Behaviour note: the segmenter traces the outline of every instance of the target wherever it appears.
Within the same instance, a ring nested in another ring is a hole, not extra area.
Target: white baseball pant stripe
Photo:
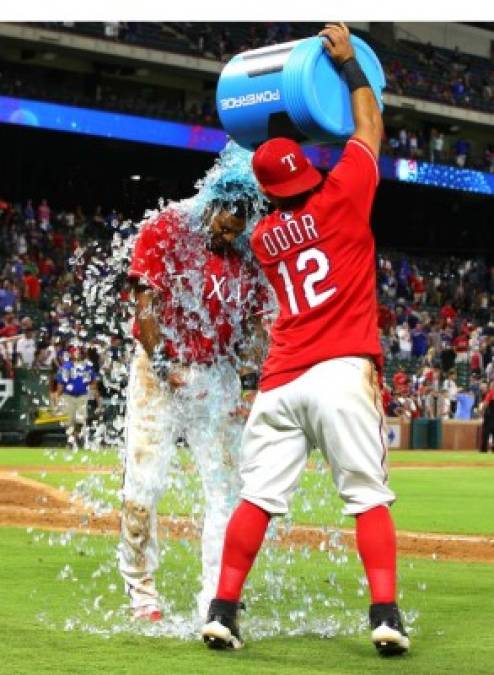
[[[384,441],[383,413],[375,366],[368,358],[348,357],[328,360],[320,363],[289,383],[258,395],[243,434],[240,456],[241,497],[274,514],[286,514],[305,467],[310,450],[315,447],[319,448],[330,465],[335,486],[345,505],[343,511],[344,515],[355,515],[379,505],[391,505],[396,498],[387,485],[386,455],[387,451]]]
[[[143,607],[159,601],[153,577],[159,562],[156,507],[164,492],[171,458],[176,451],[176,439],[184,436],[193,453],[201,477],[205,500],[205,510],[202,537],[202,589],[198,599],[198,611],[205,617],[210,600],[214,597],[218,580],[225,528],[239,494],[238,455],[242,426],[230,413],[240,402],[240,381],[233,367],[227,360],[209,366],[194,364],[182,370],[186,385],[172,392],[168,385],[160,384],[151,368],[149,360],[142,347],[138,346],[131,366],[129,382],[126,430],[125,465],[121,537],[119,548],[119,566],[134,608]]]

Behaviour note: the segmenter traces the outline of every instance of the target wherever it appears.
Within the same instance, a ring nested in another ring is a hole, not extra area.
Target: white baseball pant
[[[241,423],[229,413],[240,403],[240,381],[233,366],[226,360],[210,366],[195,364],[182,369],[186,385],[171,391],[168,385],[160,384],[151,368],[149,358],[139,344],[131,366],[128,390],[125,459],[121,537],[119,547],[119,567],[131,599],[131,606],[136,609],[158,603],[159,599],[154,580],[159,558],[156,507],[166,488],[166,480],[171,458],[176,451],[176,440],[184,436],[194,455],[202,481],[205,500],[205,510],[202,534],[202,589],[198,597],[198,610],[202,618],[206,615],[210,600],[214,597],[218,580],[225,528],[239,494],[238,456],[242,427]]]
[[[316,365],[301,376],[283,386],[258,394],[243,434],[240,456],[241,497],[274,514],[286,514],[307,462],[309,451],[315,447],[319,448],[330,465],[335,486],[345,505],[343,514],[354,515],[380,505],[390,505],[396,498],[387,485],[386,454],[384,419],[376,369],[370,358],[348,357],[328,360]]]

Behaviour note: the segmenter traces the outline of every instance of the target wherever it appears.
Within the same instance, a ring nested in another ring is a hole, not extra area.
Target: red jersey
[[[444,320],[454,320],[457,315],[457,311],[450,305],[444,305],[440,310],[440,317]]]
[[[323,182],[306,200],[304,204],[293,211],[276,210],[258,223],[251,238],[252,248],[276,294],[279,306],[279,315],[271,330],[271,343],[261,379],[261,390],[265,391],[291,381],[319,362],[336,357],[366,355],[372,356],[380,366],[382,358],[377,326],[376,282],[374,241],[369,222],[372,204],[379,178],[377,164],[373,153],[360,139],[352,138],[348,142],[340,160]]]
[[[242,339],[242,324],[247,315],[262,311],[262,287],[254,268],[244,262],[239,254],[231,248],[219,254],[207,248],[207,238],[203,233],[193,232],[173,212],[165,212],[143,226],[135,243],[129,276],[145,279],[148,284],[162,293],[161,329],[165,342],[165,350],[168,358],[176,359],[183,363],[211,363],[217,355],[233,355],[235,347]],[[139,337],[138,325],[134,323],[133,335]]]
[[[409,387],[409,379],[407,374],[402,371],[397,371],[393,376],[392,380],[393,384],[393,388],[395,392],[403,393],[408,391]]]
[[[474,351],[471,356],[471,359],[470,366],[472,370],[480,370],[482,362],[481,358],[481,353],[478,351]]]
[[[386,330],[392,326],[396,326],[396,316],[394,312],[389,308],[385,305],[378,305],[378,327]]]
[[[422,277],[417,276],[413,276],[410,280],[410,285],[414,293],[421,293],[425,292],[425,285]]]
[[[483,400],[483,402],[487,407],[494,399],[494,390],[489,390],[491,391],[488,391]]]
[[[453,347],[457,353],[462,353],[468,351],[469,343],[469,339],[468,335],[460,334],[453,341]]]
[[[0,337],[7,338],[13,337],[19,333],[20,329],[19,325],[16,323],[10,323],[1,328],[0,331]]]
[[[26,298],[33,300],[37,300],[40,298],[41,290],[41,286],[39,278],[37,276],[30,274],[24,275],[25,292]]]

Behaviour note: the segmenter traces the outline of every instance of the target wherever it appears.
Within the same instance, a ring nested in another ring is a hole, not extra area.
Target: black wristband
[[[364,87],[370,87],[369,81],[355,57],[352,57],[344,62],[340,67],[340,71],[344,76],[350,91],[352,93],[357,89]]]
[[[240,376],[241,387],[243,391],[254,391],[258,389],[259,378],[258,373],[252,372]]]

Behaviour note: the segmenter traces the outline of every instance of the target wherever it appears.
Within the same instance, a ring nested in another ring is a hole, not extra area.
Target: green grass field
[[[72,535],[11,528],[0,528],[0,627],[3,645],[0,674],[122,674],[137,675],[178,673],[203,675],[325,673],[362,675],[368,673],[430,675],[440,673],[491,674],[494,639],[491,626],[494,579],[492,564],[468,563],[438,559],[402,558],[399,563],[401,605],[412,628],[412,652],[405,658],[389,660],[379,658],[369,641],[365,618],[367,599],[360,566],[354,552],[341,551],[330,560],[326,552],[302,550],[293,552],[268,547],[257,563],[246,594],[247,611],[242,622],[248,646],[239,653],[216,653],[208,650],[196,639],[181,640],[166,636],[166,627],[144,627],[129,624],[123,605],[125,601],[115,563],[116,539],[111,537]],[[398,528],[403,530],[492,535],[494,530],[493,455],[415,451],[391,453],[391,485],[400,497],[393,510]],[[35,449],[0,449],[0,466],[29,467],[21,474],[72,491],[78,482],[94,496],[106,496],[117,505],[120,475],[63,473],[65,451],[46,452]],[[190,611],[198,587],[199,559],[197,542],[176,541],[165,543],[158,582],[174,616],[185,616],[188,636],[195,634],[190,625]],[[295,501],[292,518],[295,523],[352,525],[338,515],[340,506],[331,489],[329,475],[316,467],[305,474],[302,488]],[[177,470],[175,484],[160,505],[160,512],[188,513],[200,507],[198,479],[192,472]],[[68,461],[72,465],[116,466],[117,454],[80,453]],[[265,629],[273,635],[280,621],[284,634],[261,639],[256,636]],[[440,469],[415,466],[428,462],[459,465]],[[57,473],[43,473],[31,467],[59,466]],[[180,463],[188,464],[187,455],[180,455]],[[279,595],[275,603],[268,596]]]

